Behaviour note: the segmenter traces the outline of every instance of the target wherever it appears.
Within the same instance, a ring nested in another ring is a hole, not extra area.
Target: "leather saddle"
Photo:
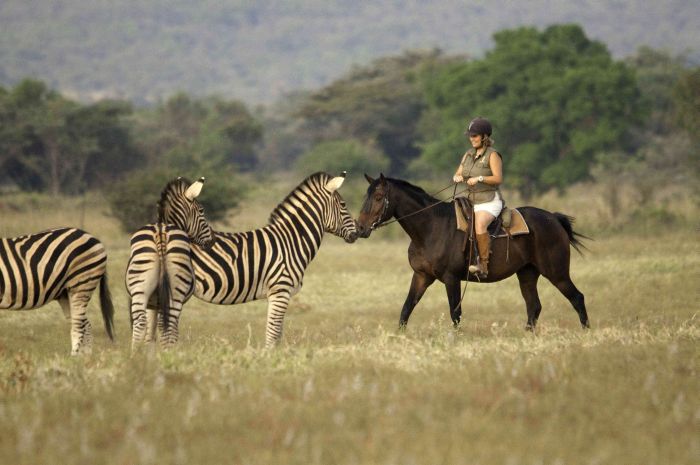
[[[489,225],[488,230],[489,235],[493,238],[510,237],[530,233],[529,228],[522,215],[518,209],[511,209],[504,206],[499,216]],[[457,222],[457,228],[467,233],[470,229],[472,218],[472,203],[465,197],[457,197],[454,203]]]

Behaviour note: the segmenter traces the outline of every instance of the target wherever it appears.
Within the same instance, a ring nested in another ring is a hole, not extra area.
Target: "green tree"
[[[355,140],[345,140],[329,141],[320,143],[304,154],[296,161],[295,168],[303,175],[307,175],[317,171],[325,171],[332,174],[336,174],[347,170],[350,174],[375,173],[386,170],[389,166],[389,160],[381,151],[365,145]]]
[[[667,52],[646,47],[641,47],[636,53],[625,60],[628,65],[634,70],[642,98],[642,103],[649,113],[643,124],[643,131],[655,134],[667,134],[675,129],[675,113],[676,103],[674,99],[673,90],[680,77],[685,70],[685,60],[683,56],[674,56]]]
[[[140,157],[133,147],[124,117],[130,113],[130,105],[116,102],[108,102],[87,106],[72,101],[49,89],[42,81],[24,80],[10,91],[0,92],[0,148],[3,154],[0,159],[5,179],[14,183],[25,189],[47,190],[53,194],[64,193],[70,194],[79,192],[88,187],[98,186],[106,180],[113,179],[120,173],[137,165]]]
[[[241,102],[233,101],[224,101],[217,98],[201,99],[193,99],[185,94],[176,94],[154,110],[142,112],[138,118],[138,133],[143,151],[149,154],[149,166],[166,166],[175,167],[185,171],[196,170],[212,174],[227,167],[234,167],[239,170],[248,171],[256,166],[256,147],[262,138],[262,126]]]
[[[416,141],[417,135],[416,126],[426,105],[419,77],[426,68],[431,69],[436,63],[446,60],[438,50],[427,52],[408,52],[402,55],[378,59],[368,66],[355,69],[348,75],[312,94],[297,114],[305,120],[305,127],[316,142],[352,138],[373,144],[390,158],[392,171],[400,172],[410,160],[420,153]]]
[[[676,120],[696,141],[700,140],[700,67],[696,67],[686,71],[682,74],[673,90],[673,96],[676,106]]]
[[[481,60],[450,64],[428,81],[426,87],[429,110],[425,114],[420,126],[425,141],[421,164],[450,175],[468,144],[463,134],[468,119],[480,115],[492,120],[497,147],[504,156],[505,174],[508,185],[519,189],[524,197],[551,187],[564,187],[587,176],[596,152],[613,150],[624,146],[627,129],[641,118],[640,97],[634,74],[626,64],[614,61],[603,43],[589,40],[578,25],[555,25],[541,32],[529,27],[501,31],[494,35],[495,47]]]
[[[153,222],[157,219],[157,203],[160,199],[160,194],[167,182],[182,174],[173,174],[176,170],[165,168],[156,168],[145,171],[137,171],[126,175],[119,181],[112,184],[107,191],[107,197],[110,207],[112,216],[118,219],[124,231],[133,232],[145,224]],[[229,173],[221,173],[223,175],[207,178],[201,195],[198,199],[204,208],[207,220],[212,221],[222,220],[225,216],[226,212],[237,207],[243,191],[244,187],[239,178]],[[197,179],[196,175],[188,178],[193,181]]]

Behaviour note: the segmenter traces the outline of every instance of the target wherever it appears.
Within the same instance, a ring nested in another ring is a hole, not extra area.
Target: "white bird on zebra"
[[[145,342],[155,342],[157,325],[161,332],[160,343],[164,348],[177,343],[179,319],[184,304],[194,292],[194,278],[191,260],[191,241],[205,248],[211,246],[213,239],[212,231],[204,216],[203,208],[196,199],[202,190],[204,177],[193,183],[183,178],[178,178],[169,182],[162,191],[158,207],[158,222],[143,226],[131,236],[131,252],[126,273],[126,285],[130,303],[130,319],[132,327],[132,351]]]
[[[320,248],[324,233],[328,232],[343,238],[350,244],[357,238],[356,224],[337,190],[343,184],[345,173],[337,177],[333,177],[326,173],[315,173],[307,178],[286,197],[271,213],[268,224],[260,229],[244,232],[214,232],[214,245],[207,250],[196,244],[191,247],[196,281],[195,296],[205,301],[223,305],[236,304],[266,298],[268,302],[266,334],[266,347],[271,347],[278,343],[282,334],[284,317],[291,297],[301,289],[305,270]]]
[[[87,317],[87,307],[93,291],[99,286],[101,310],[107,334],[110,339],[114,340],[113,308],[107,282],[106,265],[107,254],[102,243],[87,232],[74,228],[59,228],[24,236],[0,239],[0,309],[22,310],[38,308],[53,300],[58,300],[64,314],[71,324],[71,355],[90,352],[92,343],[91,325]]]

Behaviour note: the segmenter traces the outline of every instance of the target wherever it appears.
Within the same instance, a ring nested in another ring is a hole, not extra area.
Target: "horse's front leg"
[[[409,318],[413,310],[420,300],[429,286],[434,282],[435,278],[424,273],[414,272],[408,294],[402,309],[399,324],[399,329],[405,329]]]
[[[460,324],[462,311],[461,308],[461,280],[455,277],[450,277],[444,281],[448,299],[451,320],[456,328]]]

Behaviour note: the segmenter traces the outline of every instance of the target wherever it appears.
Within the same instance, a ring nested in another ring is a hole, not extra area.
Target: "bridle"
[[[430,195],[432,197],[446,190],[454,185],[454,192],[450,198],[433,203],[425,207],[398,218],[387,221],[386,220],[382,221],[389,207],[389,186],[387,185],[383,200],[383,205],[381,213],[376,221],[371,226],[372,231],[409,217],[434,207],[437,205],[450,200],[454,200],[458,194],[460,194],[469,189],[466,188],[459,192],[457,192],[458,183],[453,183],[440,190]],[[450,310],[451,314],[456,308],[460,307],[465,297],[469,281],[468,276],[459,301],[454,308]],[[467,263],[471,263],[472,255],[472,248],[470,244],[469,251],[470,249],[469,256]],[[470,232],[473,231],[473,221],[470,230]]]
[[[427,206],[403,216],[402,217],[389,220],[382,220],[386,214],[389,207],[389,189],[388,184],[384,195],[382,210],[376,221],[372,223],[370,229],[373,231],[377,229],[412,216],[434,207],[442,203],[453,200],[455,199],[456,195],[465,192],[467,189],[457,192],[457,183],[453,183],[432,194],[428,195],[432,197],[454,186],[455,191],[452,196],[445,200],[440,200]]]

